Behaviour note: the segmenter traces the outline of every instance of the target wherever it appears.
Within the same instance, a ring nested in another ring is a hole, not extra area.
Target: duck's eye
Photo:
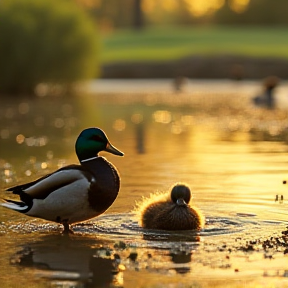
[[[98,135],[94,135],[89,139],[99,142],[103,142],[104,144],[105,140],[105,139],[102,138],[102,137]]]

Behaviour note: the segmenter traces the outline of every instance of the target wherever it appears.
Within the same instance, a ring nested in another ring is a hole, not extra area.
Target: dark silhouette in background
[[[142,29],[144,26],[144,22],[143,15],[141,7],[142,1],[140,0],[134,0],[134,17],[133,28],[137,30]]]
[[[277,76],[270,76],[266,78],[265,78],[263,82],[264,90],[263,94],[255,97],[254,96],[253,101],[256,106],[263,107],[270,109],[274,109],[275,107],[275,99],[274,90],[277,86],[278,85],[280,80],[279,79]]]

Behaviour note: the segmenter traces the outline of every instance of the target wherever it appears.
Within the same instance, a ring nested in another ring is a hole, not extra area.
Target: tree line
[[[199,15],[191,10],[192,4],[204,0],[192,0],[162,1],[149,1],[154,4],[148,7],[145,4],[147,0],[100,0],[96,1],[97,5],[85,5],[85,0],[75,0],[87,9],[89,14],[98,22],[99,26],[104,29],[130,28],[132,27],[137,29],[142,27],[161,24],[178,25],[209,24],[249,25],[288,25],[288,16],[287,18],[288,9],[287,0],[279,0],[275,1],[267,0],[247,0],[248,5],[241,9],[237,9],[237,0],[229,0],[217,1],[221,4],[207,7],[207,12]],[[168,3],[173,3],[169,7]]]

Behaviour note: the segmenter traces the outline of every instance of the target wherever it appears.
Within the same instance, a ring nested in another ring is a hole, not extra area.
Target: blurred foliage
[[[95,77],[97,74],[98,37],[93,23],[85,13],[84,11],[70,1],[60,0],[1,0],[0,5],[0,92],[10,94],[33,93],[36,86],[40,83],[58,84],[67,85],[79,80]]]
[[[241,7],[236,5],[231,0],[226,2],[226,3],[221,9],[217,11],[215,15],[214,22],[219,24],[256,25],[288,25],[288,17],[287,19],[288,9],[287,0],[279,0],[275,1],[267,0],[250,0],[249,4],[246,8],[242,10]]]

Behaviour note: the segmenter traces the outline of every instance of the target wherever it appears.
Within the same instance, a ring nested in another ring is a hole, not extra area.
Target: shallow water
[[[117,93],[106,88],[97,93],[66,98],[53,97],[49,98],[1,100],[0,115],[0,148],[1,198],[10,197],[4,188],[31,181],[64,165],[78,162],[74,150],[74,142],[79,132],[87,126],[99,126],[106,132],[113,145],[125,153],[124,158],[105,153],[102,154],[117,167],[121,175],[121,190],[115,202],[103,215],[85,223],[75,224],[74,235],[61,235],[61,227],[57,224],[31,218],[0,208],[0,235],[1,239],[0,260],[1,273],[0,278],[1,287],[113,287],[256,287],[286,287],[288,280],[287,254],[281,246],[266,251],[260,241],[281,235],[288,223],[287,187],[282,182],[287,179],[287,120],[288,110],[278,108],[272,111],[253,107],[250,102],[256,87],[249,83],[231,84],[232,89],[220,89],[221,81],[214,86],[207,82],[203,91],[190,89],[180,93],[154,88],[155,93],[139,88],[139,93],[121,91]],[[176,232],[147,230],[140,228],[134,211],[135,202],[157,191],[168,191],[173,184],[180,181],[185,182],[192,188],[194,204],[201,208],[206,217],[206,227],[201,231],[180,231]],[[249,242],[253,243],[253,249],[249,249]]]

